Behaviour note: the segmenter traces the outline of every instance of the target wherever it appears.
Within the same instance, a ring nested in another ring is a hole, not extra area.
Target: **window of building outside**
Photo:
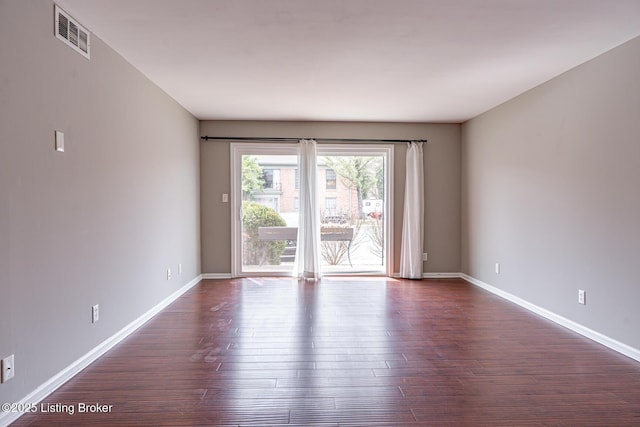
[[[299,212],[299,197],[295,197],[294,200],[294,210],[295,212]]]
[[[255,197],[255,202],[262,205],[266,206],[278,212],[280,211],[280,199],[278,195],[273,196],[265,195],[259,195]]]
[[[264,169],[263,171],[264,185],[264,189],[279,189],[280,181],[280,170],[276,169]]]
[[[299,190],[300,182],[300,174],[299,169],[295,169],[295,189],[298,190]]]
[[[325,198],[325,215],[328,216],[333,216],[337,215],[337,198],[333,197],[331,198]]]
[[[336,188],[336,174],[335,170],[331,169],[326,169],[326,189],[331,190],[335,190]]]

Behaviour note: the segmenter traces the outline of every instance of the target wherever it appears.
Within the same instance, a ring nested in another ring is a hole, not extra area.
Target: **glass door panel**
[[[241,250],[242,258],[241,273],[292,273],[295,257],[298,219],[297,204],[298,191],[296,187],[297,155],[255,154],[241,154]]]
[[[387,148],[382,149],[374,146],[350,147],[348,151],[334,147],[323,147],[319,150],[318,165],[318,190],[321,224],[321,244],[322,271],[327,274],[336,273],[387,273],[388,216],[386,211],[388,207],[388,161]]]

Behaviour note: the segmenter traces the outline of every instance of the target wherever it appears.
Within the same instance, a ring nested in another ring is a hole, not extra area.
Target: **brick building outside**
[[[257,202],[272,208],[281,214],[286,221],[288,226],[297,226],[297,215],[299,208],[299,172],[295,157],[271,156],[259,156],[258,161],[262,169],[265,182],[263,191],[253,193],[253,199]],[[321,216],[325,222],[346,222],[350,217],[358,215],[358,206],[357,189],[349,188],[341,177],[336,174],[334,170],[327,167],[319,160],[317,176],[319,200]]]

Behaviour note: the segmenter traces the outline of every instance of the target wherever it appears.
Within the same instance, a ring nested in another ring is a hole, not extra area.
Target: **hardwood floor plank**
[[[74,414],[49,412],[23,415],[14,426],[341,426],[450,426],[471,425],[516,426],[543,425],[564,426],[640,425],[640,364],[458,279],[421,281],[360,277],[324,279],[316,283],[301,283],[288,278],[264,278],[203,281],[43,401],[44,405],[62,404],[75,409]],[[78,413],[80,403],[113,405],[109,413]]]
[[[342,378],[351,377],[353,378],[358,377],[374,377],[374,370],[370,369],[363,369],[360,368],[356,369],[325,369],[303,370],[298,371],[297,376],[299,378],[305,378],[314,377],[327,378],[338,377]]]
[[[296,410],[291,410],[291,421],[295,423],[305,423],[312,424],[318,422],[334,421],[341,425],[344,423],[357,423],[362,426],[366,426],[382,422],[393,422],[397,425],[408,422],[412,422],[416,421],[412,413],[409,409],[400,409],[391,407],[391,408],[336,410],[332,411]]]

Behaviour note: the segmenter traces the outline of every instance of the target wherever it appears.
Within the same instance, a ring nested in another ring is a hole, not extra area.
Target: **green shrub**
[[[259,227],[282,226],[286,226],[286,222],[275,210],[260,204],[249,201],[243,201],[243,261],[244,265],[279,265],[281,256],[286,248],[286,241],[259,241],[258,231]]]

